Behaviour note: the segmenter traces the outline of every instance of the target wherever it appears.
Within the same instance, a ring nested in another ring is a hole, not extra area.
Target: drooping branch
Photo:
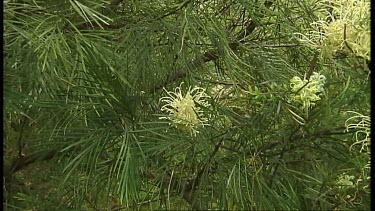
[[[185,0],[184,2],[177,6],[173,8],[173,9],[166,13],[162,15],[158,18],[157,18],[158,20],[174,14],[181,10],[182,9],[186,6],[192,1],[190,0]]]
[[[218,151],[220,149],[225,138],[221,138],[215,145],[213,150],[207,156],[205,160],[198,164],[197,171],[193,175],[193,177],[189,179],[184,177],[184,178],[176,174],[172,174],[165,177],[155,185],[161,187],[167,187],[172,190],[178,193],[182,193],[182,197],[185,201],[189,203],[194,210],[202,209],[202,204],[199,198],[196,197],[196,191],[197,187],[200,183],[202,177],[207,168]],[[150,171],[145,171],[144,176],[149,180],[154,180],[158,176]],[[228,130],[224,132],[219,134],[214,138],[218,138],[223,136],[229,132]],[[187,184],[182,186],[181,185],[182,183]]]

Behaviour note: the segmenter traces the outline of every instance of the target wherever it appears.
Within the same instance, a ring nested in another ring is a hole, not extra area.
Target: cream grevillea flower
[[[370,60],[370,40],[371,36],[370,31],[370,1],[366,0],[332,0],[332,5],[333,13],[338,17],[336,19],[332,17],[332,21],[328,24],[323,27],[326,32],[327,44],[341,50],[348,48],[356,55]]]
[[[159,101],[166,103],[162,106],[161,110],[169,113],[169,115],[165,117],[160,117],[160,119],[167,119],[171,120],[171,124],[178,128],[189,132],[193,135],[196,135],[198,132],[197,127],[202,126],[208,125],[207,123],[208,119],[204,117],[203,112],[198,105],[203,106],[208,106],[207,98],[210,98],[205,92],[206,90],[202,88],[198,87],[192,88],[190,87],[185,95],[182,94],[181,86],[183,82],[179,87],[175,88],[174,92],[168,91],[164,88],[163,88],[169,96],[163,97]]]
[[[324,5],[327,8],[326,15],[321,15],[319,21],[312,23],[312,28],[316,28],[318,30],[313,30],[305,34],[296,33],[301,37],[299,40],[312,47],[320,49],[328,55],[333,53],[334,54],[339,51],[348,53],[352,53],[357,56],[370,60],[371,49],[370,16],[370,0],[320,0],[318,4]]]
[[[302,104],[302,109],[304,109],[310,107],[310,106],[316,104],[313,102],[320,100],[319,94],[324,91],[325,77],[326,76],[321,75],[318,73],[314,72],[310,78],[309,81],[306,79],[302,80],[301,78],[296,76],[291,79],[290,82],[291,90],[293,93],[291,96],[292,101]]]
[[[324,26],[323,27],[325,31],[326,41],[326,45],[330,47],[334,52],[339,51],[337,50],[347,51],[351,50],[355,55],[368,59],[370,59],[370,29],[365,29],[346,20],[335,20]]]

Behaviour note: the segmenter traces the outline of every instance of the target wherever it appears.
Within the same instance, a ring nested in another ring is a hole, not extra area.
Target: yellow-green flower
[[[312,76],[310,77],[309,81],[306,79],[302,80],[301,78],[296,76],[294,77],[290,80],[290,84],[291,90],[293,93],[291,96],[292,101],[302,104],[302,109],[308,108],[309,107],[316,104],[313,102],[320,100],[319,94],[323,92],[324,90],[325,78],[326,80],[325,76],[321,75],[318,73],[314,72]]]
[[[205,92],[206,90],[202,88],[198,87],[194,87],[193,89],[189,88],[186,94],[183,96],[181,88],[182,82],[179,87],[175,88],[174,92],[168,91],[164,88],[163,88],[169,96],[161,97],[160,101],[166,103],[162,106],[161,110],[169,113],[169,115],[164,117],[160,117],[160,119],[167,119],[171,121],[171,124],[175,126],[176,128],[190,132],[192,135],[196,135],[198,132],[197,128],[200,126],[204,126],[207,125],[208,119],[204,117],[203,112],[198,105],[206,107],[209,105],[207,101],[208,96]]]
[[[353,180],[355,177],[351,175],[347,175],[346,173],[341,173],[343,174],[339,175],[336,181],[337,182],[335,183],[341,187],[353,187],[354,185]]]

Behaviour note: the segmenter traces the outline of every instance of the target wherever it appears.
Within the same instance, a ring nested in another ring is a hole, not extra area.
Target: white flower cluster
[[[307,36],[303,34],[298,34],[302,36],[301,41],[312,47],[322,48],[323,51],[329,54],[339,51],[346,52],[350,52],[357,56],[370,60],[371,47],[370,43],[371,39],[370,28],[370,1],[366,0],[325,0],[319,2],[327,8],[328,8],[326,14],[321,16],[319,21],[312,23],[312,26],[318,30],[309,32]]]
[[[333,19],[330,23],[325,25],[324,28],[326,34],[327,40],[327,44],[332,46],[336,50],[343,50],[345,49],[350,50],[356,55],[370,60],[370,2],[366,0],[332,0],[333,6],[333,13],[339,15],[338,19]]]
[[[171,120],[171,124],[178,128],[182,130],[188,131],[195,136],[198,132],[197,127],[207,125],[208,119],[203,116],[203,112],[200,107],[197,106],[197,104],[201,106],[207,107],[208,103],[206,99],[209,97],[205,92],[206,90],[202,88],[198,87],[193,88],[189,87],[189,89],[184,97],[181,90],[182,82],[179,88],[178,86],[173,93],[164,89],[169,96],[163,97],[159,100],[167,104],[162,106],[161,110],[169,113],[169,115],[164,117],[160,117],[160,119],[166,119]]]
[[[370,60],[370,31],[366,31],[358,29],[358,27],[350,23],[345,20],[335,20],[324,26],[326,38],[326,45],[330,47],[335,52],[339,50],[346,51],[350,50],[356,55]]]
[[[315,103],[313,102],[320,100],[319,94],[323,92],[326,78],[318,73],[314,72],[308,81],[305,79],[303,80],[299,77],[296,76],[291,79],[290,82],[291,89],[293,93],[291,96],[292,101],[302,104],[302,109],[304,109],[310,107],[311,105],[315,105]]]

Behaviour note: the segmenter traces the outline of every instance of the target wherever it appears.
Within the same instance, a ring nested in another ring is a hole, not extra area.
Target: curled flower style
[[[357,130],[355,134],[355,139],[356,139],[355,143],[353,143],[349,149],[351,151],[353,147],[357,145],[361,145],[360,152],[366,151],[364,152],[370,153],[370,148],[371,138],[371,121],[370,116],[366,116],[359,113],[352,111],[348,111],[351,113],[355,114],[355,116],[353,116],[347,119],[345,123],[346,129],[347,132],[351,129],[353,129]]]
[[[174,90],[174,92],[168,91],[163,88],[165,92],[169,95],[161,98],[160,101],[166,103],[162,106],[161,110],[169,113],[169,115],[164,117],[160,117],[160,119],[167,119],[171,121],[171,124],[175,126],[176,128],[190,132],[192,135],[196,135],[199,131],[196,129],[200,126],[204,126],[207,125],[208,119],[204,117],[203,112],[200,106],[208,107],[207,99],[209,96],[205,93],[205,89],[199,87],[189,88],[186,94],[183,96],[181,88],[182,82],[181,85]]]
[[[320,100],[319,94],[324,91],[324,86],[326,78],[318,73],[314,72],[309,81],[305,79],[303,80],[299,77],[296,76],[291,79],[290,82],[291,89],[293,93],[291,96],[292,101],[302,104],[302,109],[308,108],[309,107],[316,104],[313,102]]]

